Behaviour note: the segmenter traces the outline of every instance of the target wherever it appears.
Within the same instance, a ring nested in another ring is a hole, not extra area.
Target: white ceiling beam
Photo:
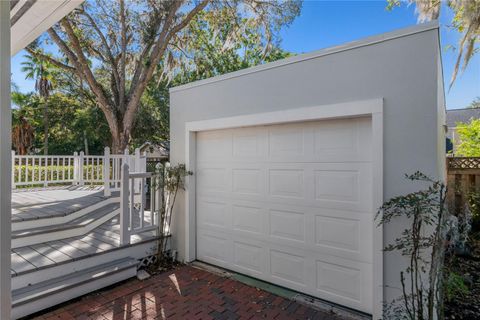
[[[84,1],[82,0],[59,0],[55,1],[49,0],[37,0],[22,16],[11,28],[11,54],[12,56],[36,39],[44,32],[53,25],[60,20]],[[18,6],[16,10],[20,10],[22,1],[19,1],[12,10],[14,10]]]

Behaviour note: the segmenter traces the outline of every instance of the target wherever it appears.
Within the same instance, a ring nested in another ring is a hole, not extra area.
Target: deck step
[[[12,309],[13,318],[16,319],[69,300],[129,278],[136,275],[138,261],[133,258],[123,258],[106,263],[49,280],[25,287],[12,291]]]
[[[39,206],[37,216],[30,214],[31,218],[19,218],[20,214],[16,214],[12,215],[12,231],[17,231],[48,226],[59,225],[68,223],[98,209],[112,203],[119,203],[120,199],[118,193],[109,197],[102,197],[100,201],[92,203],[88,205],[75,204],[62,210],[58,208],[53,209],[48,207],[42,208],[44,207]],[[70,208],[74,206],[77,208]],[[47,215],[46,212],[50,212]]]
[[[59,225],[50,225],[21,230],[12,231],[12,248],[16,248],[45,242],[58,240],[66,238],[84,235],[112,218],[118,214],[120,205],[117,201],[112,203],[109,203],[91,212],[66,223]]]

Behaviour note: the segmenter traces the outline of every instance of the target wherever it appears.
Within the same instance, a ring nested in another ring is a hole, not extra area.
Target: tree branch
[[[126,66],[127,42],[127,29],[125,13],[125,5],[124,0],[119,0],[120,8],[120,14],[121,34],[120,69],[120,77],[119,82],[120,80],[119,91],[119,105],[122,115],[125,111],[125,88]]]
[[[182,1],[175,1],[170,10],[158,39],[155,44],[150,55],[149,64],[147,68],[143,72],[136,84],[132,83],[133,89],[129,98],[126,112],[125,113],[123,121],[123,126],[125,131],[129,131],[133,123],[133,117],[138,107],[140,99],[148,83],[152,78],[154,71],[165,51],[171,38],[182,29],[187,26],[190,21],[202,10],[206,7],[210,0],[203,0],[194,8],[188,13],[182,21],[170,29],[177,12],[183,3]]]
[[[113,76],[115,83],[116,88],[117,86],[117,92],[120,85],[120,79],[117,67],[117,65],[113,56],[113,54],[109,45],[108,42],[93,18],[83,9],[82,10],[78,12],[85,17],[86,17],[89,22],[98,35],[105,49],[106,54],[108,59],[110,62],[112,69]]]
[[[100,84],[96,80],[94,75],[89,66],[89,64],[82,50],[80,42],[78,38],[75,34],[73,29],[69,21],[64,17],[60,22],[62,26],[65,30],[67,36],[70,42],[72,48],[75,52],[77,56],[79,68],[83,73],[87,82],[92,90],[98,98],[98,102],[102,108],[107,112],[113,112],[112,107],[113,103],[111,103],[106,95],[104,90]]]
[[[28,53],[32,55],[43,59],[49,61],[49,62],[57,67],[65,70],[72,73],[77,73],[77,71],[75,68],[61,62],[55,59],[50,56],[34,50],[27,46],[25,49]]]

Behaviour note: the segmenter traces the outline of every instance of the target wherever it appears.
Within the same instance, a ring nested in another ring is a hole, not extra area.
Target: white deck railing
[[[136,149],[134,154],[129,154],[127,149],[124,154],[110,154],[110,150],[107,146],[103,155],[86,155],[82,152],[69,156],[47,155],[17,155],[12,150],[12,187],[29,186],[35,187],[42,186],[46,187],[53,184],[62,184],[83,185],[87,184],[98,185],[103,184],[105,196],[110,196],[111,192],[120,190],[121,178],[121,168],[122,164],[127,163],[132,171],[146,171],[146,156],[140,154],[140,150]]]
[[[120,210],[120,244],[125,245],[129,244],[132,235],[154,230],[158,231],[159,221],[159,209],[161,205],[160,189],[156,187],[157,185],[156,179],[158,178],[153,172],[131,172],[128,163],[123,163],[121,169]],[[150,207],[148,211],[145,210],[146,206],[146,199],[147,191],[150,195]]]

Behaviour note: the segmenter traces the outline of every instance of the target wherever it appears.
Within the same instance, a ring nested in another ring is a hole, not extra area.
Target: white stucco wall
[[[300,56],[171,89],[170,129],[171,139],[171,163],[185,163],[185,122],[250,114],[379,98],[384,98],[384,200],[413,191],[415,186],[405,180],[403,175],[419,170],[433,177],[444,179],[444,164],[445,142],[443,124],[444,114],[443,89],[441,76],[438,25],[426,24],[366,39],[353,43]],[[173,224],[173,247],[177,249],[181,260],[184,256],[185,236],[184,198],[180,194]],[[384,284],[395,287],[399,284],[399,273],[403,266],[399,254],[384,254]],[[384,226],[384,244],[389,243],[403,228],[401,224]],[[385,289],[385,299],[397,297],[401,292],[394,289]]]

